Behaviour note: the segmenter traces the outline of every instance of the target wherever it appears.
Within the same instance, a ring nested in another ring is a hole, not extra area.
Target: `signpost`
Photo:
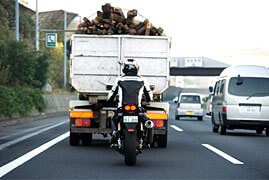
[[[57,47],[57,33],[46,33],[46,47]]]

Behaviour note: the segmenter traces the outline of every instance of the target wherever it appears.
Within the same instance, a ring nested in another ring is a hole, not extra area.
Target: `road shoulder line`
[[[32,137],[48,130],[52,129],[68,122],[70,120],[67,120],[56,124],[40,130],[27,135],[21,137],[5,143],[0,145],[0,150],[6,149],[5,148],[15,144],[24,140]]]
[[[1,167],[0,168],[0,178],[2,177],[14,169],[18,167],[36,156],[45,151],[54,145],[58,143],[68,137],[69,137],[69,131],[52,140],[46,143],[31,151],[16,159],[5,165]]]

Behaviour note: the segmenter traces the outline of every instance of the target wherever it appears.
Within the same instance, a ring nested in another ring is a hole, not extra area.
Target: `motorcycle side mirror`
[[[111,85],[106,85],[106,90],[111,90],[113,86]]]
[[[155,85],[150,85],[151,92],[152,91],[156,90],[155,89]]]

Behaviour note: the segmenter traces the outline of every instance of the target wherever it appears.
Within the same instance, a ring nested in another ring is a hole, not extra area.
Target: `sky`
[[[172,38],[171,56],[176,57],[209,57],[232,65],[249,64],[263,65],[269,67],[269,22],[268,24],[269,13],[268,9],[269,5],[269,0],[165,0],[80,0],[38,0],[38,7],[39,11],[57,10],[62,9],[70,12],[77,13],[83,17],[88,17],[92,15],[91,19],[95,18],[96,11],[101,10],[101,6],[109,2],[112,6],[124,9],[137,9],[141,18],[146,17],[155,27],[162,27],[166,35]],[[35,10],[36,4],[36,0],[27,0],[29,5],[25,5]]]

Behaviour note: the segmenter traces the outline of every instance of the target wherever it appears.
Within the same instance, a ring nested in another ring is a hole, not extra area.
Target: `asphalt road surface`
[[[94,141],[92,146],[79,146],[75,147],[69,145],[68,120],[68,116],[59,116],[29,123],[19,124],[4,128],[0,128],[0,179],[269,179],[269,138],[264,135],[257,135],[255,131],[241,130],[228,131],[227,135],[223,136],[217,133],[211,132],[211,117],[205,116],[203,121],[198,121],[194,118],[187,118],[179,120],[175,120],[174,116],[175,112],[175,103],[170,105],[169,124],[168,144],[167,148],[157,148],[145,149],[143,153],[138,156],[136,166],[131,167],[125,166],[123,156],[109,147],[109,138],[104,138],[99,135],[94,135]]]

